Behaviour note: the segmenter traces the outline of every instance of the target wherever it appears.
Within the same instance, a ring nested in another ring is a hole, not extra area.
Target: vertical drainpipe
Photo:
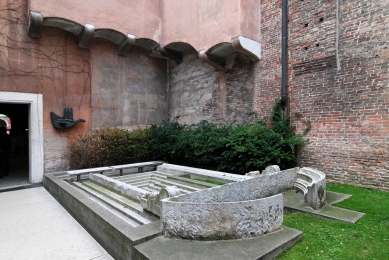
[[[281,98],[281,102],[282,110],[285,110],[287,103],[287,54],[288,34],[287,36],[288,26],[288,1],[286,0],[282,0],[282,81]]]

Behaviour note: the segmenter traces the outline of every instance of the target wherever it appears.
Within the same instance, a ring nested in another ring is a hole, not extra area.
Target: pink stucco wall
[[[131,34],[135,35],[139,38],[149,38],[158,41],[160,33],[160,1],[150,0],[141,0],[143,1],[133,0],[130,1],[126,0],[84,0],[80,1],[70,0],[29,0],[29,11],[33,11],[40,12],[44,18],[49,17],[63,18],[83,25],[88,24],[94,25],[98,29],[113,29],[126,35]]]
[[[67,0],[29,0],[29,11],[40,12],[44,18],[53,17],[66,19],[83,25],[88,24],[94,25],[96,29],[112,29],[120,32],[125,35],[132,34],[138,38],[145,38],[154,40],[164,46],[174,42],[184,42],[193,46],[197,51],[210,48],[218,43],[231,42],[231,38],[241,35],[260,42],[260,18],[261,14],[260,1],[254,0],[187,0],[183,1],[169,0],[146,0],[142,1],[134,0],[85,0],[81,1]]]

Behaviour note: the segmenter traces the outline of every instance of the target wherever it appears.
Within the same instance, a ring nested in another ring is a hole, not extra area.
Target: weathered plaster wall
[[[182,123],[193,123],[209,119],[216,115],[217,116],[221,116],[221,109],[220,105],[221,101],[220,95],[219,74],[213,67],[199,60],[197,54],[191,54],[184,56],[183,63],[177,66],[174,62],[170,62],[169,75],[169,118],[179,117],[178,121]]]
[[[253,105],[254,105],[254,87],[256,77],[255,73],[256,63],[252,61],[244,55],[238,54],[229,56],[226,60],[226,66],[225,77],[227,89],[226,104],[226,118],[231,119],[236,118],[239,122],[250,119],[250,113],[254,111]]]
[[[95,40],[91,47],[92,75],[92,127],[115,127],[131,128],[143,125],[148,125],[160,123],[167,118],[167,73],[166,60],[150,57],[145,49],[134,47],[128,52],[127,57],[120,57],[115,54],[115,45],[104,40]]]
[[[144,49],[135,47],[129,51],[127,57],[120,57],[116,55],[116,45],[103,40],[95,40],[92,44],[90,50],[81,49],[77,47],[77,37],[63,30],[44,27],[42,31],[42,38],[35,39],[28,36],[27,3],[22,0],[15,0],[0,4],[0,70],[0,91],[32,93],[39,93],[43,95],[44,140],[45,172],[64,170],[68,167],[64,154],[69,141],[95,127],[103,126],[132,128],[141,125],[147,125],[160,122],[167,117],[166,106],[166,60],[149,57]],[[62,116],[64,107],[72,107],[75,119],[82,118],[87,121],[65,131],[57,130],[53,128],[50,117],[50,111]]]
[[[241,121],[249,118],[248,113],[253,112],[254,90],[254,81],[255,77],[254,70],[255,64],[243,55],[238,54],[230,56],[226,61],[226,69],[223,71],[218,71],[214,68],[198,59],[197,54],[189,54],[184,57],[184,62],[177,66],[174,62],[170,62],[169,75],[169,118],[179,117],[177,122],[192,124],[203,120],[232,119],[236,116],[237,119]]]
[[[250,0],[187,0],[182,2],[178,2],[174,0],[163,0],[161,16],[162,24],[162,31],[160,41],[161,45],[166,45],[172,42],[185,42],[190,44],[198,51],[203,49],[207,50],[217,44],[224,42],[231,42],[231,38],[236,36],[243,35],[256,41],[259,41],[260,32],[259,28],[261,15],[260,8],[260,1]]]
[[[32,93],[43,93],[44,145],[45,163],[44,167],[45,171],[55,171],[66,168],[67,164],[63,157],[63,152],[70,138],[86,132],[90,127],[90,78],[89,51],[83,50],[76,47],[75,38],[62,30],[50,29],[44,30],[41,39],[32,39],[27,34],[27,10],[26,1],[18,0],[10,0],[0,2],[0,91]],[[74,117],[86,119],[86,123],[80,124],[66,132],[55,130],[52,126],[50,118],[50,110],[61,115],[65,106],[74,108]]]

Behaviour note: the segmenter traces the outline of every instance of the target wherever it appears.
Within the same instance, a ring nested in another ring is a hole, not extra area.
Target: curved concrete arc
[[[203,203],[199,202],[195,203],[175,202],[174,197],[162,200],[162,216],[161,220],[162,232],[166,237],[173,237],[198,240],[219,240],[247,238],[259,236],[279,230],[281,228],[283,220],[283,194],[278,194],[273,196],[254,200],[223,202],[216,201],[212,203]]]
[[[225,184],[225,185],[168,198],[162,200],[161,223],[162,233],[167,237],[176,237],[188,239],[203,240],[228,239],[243,238],[258,236],[280,229],[283,221],[283,197],[282,192],[292,189],[297,176],[298,167],[288,170],[270,173],[241,181]],[[158,167],[163,169],[164,165]]]

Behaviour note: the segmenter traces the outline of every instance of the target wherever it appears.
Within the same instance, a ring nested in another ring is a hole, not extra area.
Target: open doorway
[[[0,179],[0,192],[17,188],[29,187],[38,185],[42,185],[44,168],[43,139],[43,95],[39,94],[14,92],[6,92],[0,91],[0,103],[6,111],[2,114],[6,114],[10,119],[12,123],[11,132],[15,129],[24,130],[26,145],[22,145],[22,150],[19,146],[18,154],[28,160],[27,168],[25,165],[25,159],[23,162],[17,162],[22,170],[22,181],[28,185],[21,184],[14,186],[10,183],[4,181],[5,178]],[[25,172],[26,168],[28,173],[26,178]],[[25,118],[18,121],[18,117]],[[28,127],[25,128],[27,122]]]
[[[0,189],[5,188],[29,185],[29,122],[29,104],[0,103],[0,126],[6,126],[11,145],[8,154],[8,175],[3,177],[0,181]]]

